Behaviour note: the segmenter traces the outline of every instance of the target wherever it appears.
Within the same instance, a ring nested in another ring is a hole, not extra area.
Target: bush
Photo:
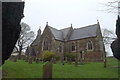
[[[73,61],[75,61],[76,56],[75,53],[67,53],[66,56],[68,61],[70,61],[70,59]]]
[[[61,58],[60,55],[55,55],[55,58],[58,62]]]
[[[44,51],[42,55],[42,60],[45,61],[49,61],[53,58],[55,57],[55,53],[50,51]]]

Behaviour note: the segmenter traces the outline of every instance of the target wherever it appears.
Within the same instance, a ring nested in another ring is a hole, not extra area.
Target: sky
[[[74,28],[78,28],[83,27],[89,25],[96,24],[98,19],[101,28],[106,28],[115,32],[115,27],[116,23],[117,15],[116,13],[109,13],[105,11],[101,11],[109,8],[104,5],[102,5],[103,3],[107,4],[107,2],[112,1],[114,0],[23,0],[25,1],[24,16],[25,16],[22,20],[21,22],[24,22],[28,24],[31,28],[31,30],[35,32],[36,35],[39,28],[43,31],[46,25],[46,22],[48,22],[48,25],[57,29],[61,29],[72,26],[71,25],[72,23],[73,27]],[[112,54],[111,52],[110,54]]]

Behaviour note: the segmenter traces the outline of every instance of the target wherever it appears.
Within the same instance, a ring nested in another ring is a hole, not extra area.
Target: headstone
[[[76,57],[75,59],[75,66],[76,68],[78,64],[77,59]]]
[[[57,59],[53,58],[53,64],[56,64],[56,60]]]
[[[14,57],[13,62],[17,62],[17,61]]]
[[[67,64],[67,57],[65,57],[65,61]]]
[[[63,59],[62,64],[63,66],[65,63]]]
[[[70,57],[69,63],[70,65],[72,61]]]
[[[43,64],[43,78],[49,78],[49,80],[52,80],[52,63],[51,62],[47,62],[44,66]]]
[[[53,58],[51,59],[51,63],[56,64],[56,60],[57,59]]]
[[[65,63],[65,62],[63,58],[62,58],[61,62],[63,66]]]
[[[32,57],[30,56],[29,60],[29,64],[32,64]]]
[[[17,57],[14,57],[13,60],[13,62],[17,62]]]
[[[36,61],[37,65],[39,63],[39,59],[37,57]]]
[[[26,58],[27,57],[23,56],[23,60],[26,60]]]
[[[25,61],[26,62],[30,61],[29,60],[29,57],[27,55]]]
[[[82,66],[83,62],[82,57],[80,60],[80,63]]]
[[[52,63],[53,63],[53,58],[49,61]]]

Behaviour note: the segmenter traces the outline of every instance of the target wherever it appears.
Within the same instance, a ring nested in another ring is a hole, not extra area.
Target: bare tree
[[[103,41],[105,46],[109,45],[110,44],[116,39],[116,36],[114,32],[105,28],[103,30],[102,28]]]
[[[116,36],[114,32],[105,28],[103,29],[102,30],[103,40],[104,46],[105,44],[105,49],[104,62],[104,66],[106,69],[107,65],[107,57],[106,59],[107,54],[107,50],[110,45],[112,42],[113,41],[116,39]]]
[[[106,3],[99,3],[105,6],[107,8],[101,11],[107,11],[109,13],[120,13],[120,1],[118,0],[114,0]]]
[[[35,35],[33,31],[31,31],[29,25],[23,22],[21,24],[21,30],[20,35],[15,47],[16,51],[19,52],[18,59],[20,59],[21,53],[21,52],[27,48],[27,46],[31,44],[31,42],[33,42]]]

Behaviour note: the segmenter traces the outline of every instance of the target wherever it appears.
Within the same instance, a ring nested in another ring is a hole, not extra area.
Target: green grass
[[[103,63],[101,62],[95,62],[87,63],[83,65],[78,65],[76,68],[74,64],[70,64],[66,63],[67,64],[63,65],[59,62],[57,64],[53,64],[53,78],[118,78],[118,68],[115,67],[118,66],[118,61],[116,59],[112,58],[108,58],[107,63],[108,67],[106,68],[103,67]],[[43,69],[43,65],[46,63],[42,63],[42,62],[38,64],[34,63],[32,64],[28,64],[28,63],[21,60],[16,61],[18,62],[13,62],[8,60],[3,66],[2,69],[7,72],[7,76],[4,77],[9,78],[42,78]]]

